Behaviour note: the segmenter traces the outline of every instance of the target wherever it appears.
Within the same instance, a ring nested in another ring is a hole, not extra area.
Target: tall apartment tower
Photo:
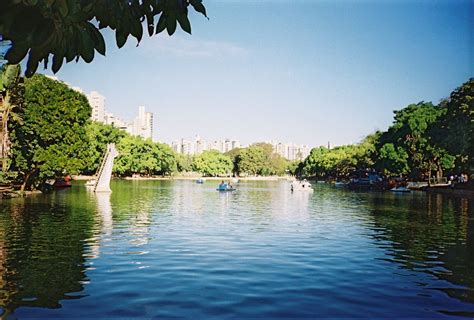
[[[87,95],[87,98],[92,109],[91,119],[94,121],[102,123],[106,122],[105,121],[105,97],[101,95],[97,92],[96,91],[92,91],[91,93]]]
[[[145,107],[143,106],[139,106],[139,110],[138,115],[135,119],[133,124],[132,133],[134,135],[140,136],[146,139],[152,139],[153,137],[153,113],[149,112],[145,112]]]

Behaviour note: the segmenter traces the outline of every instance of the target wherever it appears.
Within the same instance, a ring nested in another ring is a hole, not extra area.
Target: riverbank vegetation
[[[301,175],[307,177],[342,179],[348,179],[354,174],[361,171],[374,170],[386,176],[395,176],[404,177],[416,180],[426,180],[430,177],[441,177],[447,174],[460,174],[473,175],[474,168],[474,79],[471,79],[452,92],[450,96],[436,105],[430,102],[421,102],[409,105],[398,111],[394,111],[394,122],[385,132],[376,132],[368,136],[358,144],[341,146],[330,149],[322,147],[312,149],[310,154],[300,165],[297,171]]]
[[[433,176],[440,177],[447,174],[473,173],[474,163],[474,101],[474,80],[470,79],[437,105],[430,102],[419,102],[394,112],[394,123],[385,131],[372,133],[357,144],[340,146],[330,149],[323,147],[313,148],[307,158],[302,161],[291,162],[275,153],[271,144],[256,143],[246,148],[237,148],[223,154],[215,150],[207,151],[194,156],[177,154],[168,145],[133,136],[113,126],[90,122],[91,109],[85,96],[59,81],[40,75],[25,79],[20,77],[18,70],[8,71],[4,66],[2,90],[2,171],[0,175],[0,184],[14,185],[23,190],[40,189],[47,179],[63,177],[68,174],[96,174],[108,143],[115,143],[120,154],[114,163],[113,174],[120,177],[135,176],[169,176],[177,174],[199,174],[203,176],[243,176],[297,175],[302,177],[324,179],[348,179],[359,172],[375,171],[387,176],[407,177],[416,180],[425,180]]]

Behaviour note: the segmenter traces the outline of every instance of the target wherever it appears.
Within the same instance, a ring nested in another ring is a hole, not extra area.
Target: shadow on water
[[[369,209],[372,222],[371,228],[374,232],[371,236],[381,248],[386,250],[384,260],[398,263],[401,268],[412,271],[426,273],[436,279],[446,281],[428,282],[420,282],[419,285],[431,290],[439,291],[457,300],[474,304],[474,206],[472,200],[461,198],[454,198],[436,194],[414,193],[410,195],[383,193],[359,193],[360,197],[366,204]],[[450,315],[474,317],[474,309],[470,308],[460,311],[452,311],[439,308],[439,312]]]
[[[76,200],[68,194],[59,192],[51,195],[32,196],[28,198],[2,202],[2,206],[0,210],[0,305],[4,310],[4,317],[21,306],[34,307],[61,308],[61,300],[77,299],[81,297],[80,293],[83,289],[88,280],[85,271],[86,252],[90,249],[84,240],[90,238],[93,233],[94,218],[90,213],[93,209],[92,204],[81,201],[82,205],[70,205]]]

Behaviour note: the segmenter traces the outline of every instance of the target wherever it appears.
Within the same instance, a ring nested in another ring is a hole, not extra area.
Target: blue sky
[[[467,0],[431,1],[371,1],[235,0],[221,1],[204,0],[210,20],[196,13],[191,13],[193,36],[179,30],[173,37],[165,35],[144,38],[138,47],[132,37],[123,49],[117,50],[111,33],[107,34],[107,57],[97,56],[90,65],[82,62],[65,65],[56,76],[72,85],[81,87],[87,92],[95,90],[106,96],[106,109],[128,120],[134,117],[140,104],[155,113],[155,139],[167,142],[180,137],[191,138],[196,134],[208,139],[235,138],[244,143],[266,140],[300,143],[314,146],[328,144],[338,145],[355,142],[377,129],[385,130],[392,121],[392,111],[422,100],[437,102],[474,74],[473,3]]]

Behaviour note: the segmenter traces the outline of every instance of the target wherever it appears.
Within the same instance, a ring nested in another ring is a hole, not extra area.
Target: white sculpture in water
[[[107,150],[104,158],[98,172],[97,176],[97,180],[94,188],[94,192],[111,192],[110,186],[110,182],[112,173],[114,158],[118,156],[118,153],[113,142],[107,145]]]

